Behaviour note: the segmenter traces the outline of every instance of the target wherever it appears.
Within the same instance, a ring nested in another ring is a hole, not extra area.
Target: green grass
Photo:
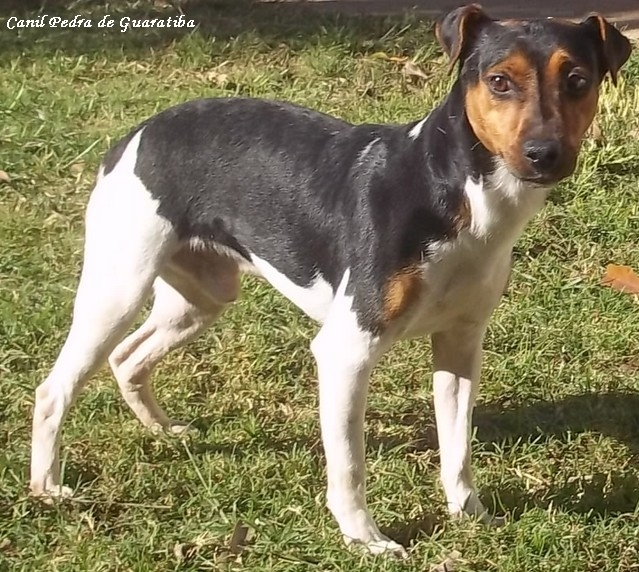
[[[83,211],[100,157],[110,144],[144,118],[169,105],[195,97],[239,94],[291,100],[355,121],[407,121],[421,117],[441,98],[451,83],[428,24],[409,17],[352,19],[271,6],[252,8],[212,2],[190,2],[183,10],[201,24],[197,31],[132,31],[0,30],[0,166],[13,180],[0,189],[0,570],[112,571],[215,570],[406,570],[425,571],[455,549],[461,553],[458,571],[639,571],[639,306],[633,298],[598,285],[607,262],[639,267],[639,57],[633,57],[618,88],[604,87],[599,118],[605,141],[586,141],[578,172],[559,187],[517,245],[511,287],[491,322],[486,345],[483,385],[476,416],[474,471],[485,501],[510,516],[508,526],[494,531],[469,521],[453,522],[446,517],[435,440],[428,343],[423,339],[401,344],[388,354],[374,373],[368,420],[369,503],[379,523],[411,548],[409,564],[362,556],[344,549],[336,527],[323,504],[324,472],[319,436],[315,372],[308,346],[317,328],[265,285],[246,279],[243,297],[206,336],[165,360],[155,378],[157,394],[172,416],[195,421],[199,431],[186,439],[151,436],[131,417],[106,369],[94,379],[66,421],[63,454],[65,482],[77,488],[78,500],[47,507],[26,497],[33,388],[46,376],[66,335],[81,258]],[[69,14],[166,11],[146,4],[73,2]],[[251,527],[255,534],[241,558],[228,556],[229,537],[238,521]],[[430,78],[414,82],[380,54],[412,57]],[[185,558],[175,556],[178,543]]]

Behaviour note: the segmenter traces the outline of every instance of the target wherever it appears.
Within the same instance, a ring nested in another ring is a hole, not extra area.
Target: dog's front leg
[[[454,515],[470,515],[490,524],[493,520],[480,501],[473,484],[471,465],[471,446],[470,442],[472,414],[478,389],[481,365],[481,348],[485,327],[467,326],[433,334],[432,341],[434,368],[433,383],[435,408],[441,463],[441,478],[450,513]]]
[[[338,301],[311,346],[318,367],[321,431],[327,466],[327,505],[337,521],[346,543],[361,545],[374,554],[388,553],[402,558],[406,556],[405,549],[382,534],[369,513],[366,501],[366,487],[364,421],[370,372],[381,352],[379,340],[358,328],[355,316],[348,307],[341,308],[342,304]]]

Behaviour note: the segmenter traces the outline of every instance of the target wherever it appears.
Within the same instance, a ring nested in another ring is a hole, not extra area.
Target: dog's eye
[[[495,93],[499,94],[503,94],[507,93],[512,90],[512,83],[505,75],[501,74],[493,74],[488,77],[488,84],[491,90]]]
[[[579,73],[574,72],[569,74],[566,80],[566,89],[569,94],[577,96],[583,94],[587,91],[590,86],[590,80]]]

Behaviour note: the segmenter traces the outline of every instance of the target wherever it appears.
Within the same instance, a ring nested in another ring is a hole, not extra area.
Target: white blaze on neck
[[[471,233],[477,236],[484,236],[489,232],[490,226],[493,221],[493,210],[483,187],[483,179],[480,177],[479,181],[475,181],[470,177],[468,177],[464,189],[470,205],[471,217]]]
[[[470,233],[479,238],[487,238],[498,235],[506,237],[514,242],[532,217],[542,208],[548,193],[548,188],[523,181],[512,175],[501,159],[496,165],[495,172],[476,181],[468,177],[464,186],[465,193],[470,205],[471,215],[471,221]]]
[[[408,134],[409,138],[416,140],[419,136],[420,135],[424,125],[427,120],[427,117],[426,117],[420,121],[415,125],[411,128]]]

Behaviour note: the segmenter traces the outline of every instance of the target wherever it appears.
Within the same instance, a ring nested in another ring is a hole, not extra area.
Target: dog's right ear
[[[453,69],[456,63],[463,60],[467,57],[469,49],[472,45],[482,27],[492,21],[479,4],[470,4],[453,10],[436,23],[435,32],[438,41],[449,58],[449,73]]]

